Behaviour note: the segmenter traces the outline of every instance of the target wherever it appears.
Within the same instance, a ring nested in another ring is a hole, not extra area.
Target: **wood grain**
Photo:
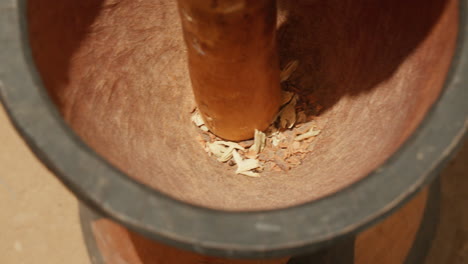
[[[281,97],[276,36],[276,0],[245,1],[241,0],[222,0],[218,1],[204,0],[195,1],[189,0],[179,0],[179,9],[188,56],[189,69],[192,87],[198,107],[206,124],[210,130],[220,137],[234,141],[252,138],[256,129],[263,131],[270,125],[278,111]]]

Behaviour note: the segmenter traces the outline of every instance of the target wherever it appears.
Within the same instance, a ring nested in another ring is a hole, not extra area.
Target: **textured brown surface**
[[[268,128],[278,111],[280,105],[281,95],[276,37],[276,1],[266,0],[247,1],[241,0],[221,0],[217,1],[205,0],[178,0],[187,50],[191,82],[198,107],[209,129],[218,136],[231,140],[242,140],[252,138],[256,129],[262,131]]]
[[[30,29],[34,56],[45,83],[65,118],[79,135],[95,150],[132,177],[176,198],[199,205],[229,210],[243,210],[279,208],[310,201],[334,192],[363,177],[392,154],[415,128],[438,95],[452,56],[456,32],[457,8],[455,0],[405,1],[382,0],[313,1],[305,0],[280,2],[280,11],[284,20],[279,29],[280,60],[282,64],[292,59],[298,59],[300,64],[297,74],[293,79],[302,88],[311,92],[325,107],[321,119],[325,127],[315,143],[315,150],[305,160],[304,164],[287,173],[266,173],[259,180],[236,175],[206,155],[195,140],[196,130],[189,122],[189,112],[194,103],[190,89],[180,28],[175,1],[116,1],[32,0],[29,7]]]

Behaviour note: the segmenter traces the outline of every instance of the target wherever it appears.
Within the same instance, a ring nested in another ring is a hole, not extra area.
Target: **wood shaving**
[[[314,128],[311,128],[309,131],[296,137],[294,140],[296,141],[300,141],[314,137],[320,134],[321,131],[319,130],[314,130]]]
[[[270,172],[286,172],[301,164],[303,160],[314,148],[313,140],[320,134],[324,124],[320,124],[321,119],[315,116],[317,112],[315,109],[319,107],[315,102],[312,102],[309,95],[300,94],[300,90],[293,86],[290,82],[286,82],[287,90],[282,92],[282,101],[280,110],[269,127],[264,132],[256,130],[254,134],[254,139],[242,141],[237,143],[223,140],[217,137],[209,131],[198,109],[193,111],[191,119],[194,124],[201,129],[201,135],[196,138],[208,154],[214,157],[220,162],[226,163],[227,168],[235,167],[235,173],[250,177],[260,177],[263,170]],[[289,62],[282,72],[282,81],[287,80],[298,66],[298,61]]]
[[[306,133],[307,132],[313,127],[317,127],[316,126],[315,122],[309,122],[305,124],[303,124],[299,127],[296,130],[295,128],[295,132],[297,135]]]
[[[296,60],[292,61],[290,61],[283,69],[280,74],[280,81],[283,82],[289,79],[290,77],[294,72],[297,69],[299,62]]]
[[[210,153],[217,157],[219,162],[228,162],[233,156],[233,151],[236,149],[240,150],[244,150],[244,148],[238,144],[233,142],[223,141],[216,141],[212,143],[208,143],[208,148]]]
[[[238,174],[242,174],[248,176],[254,177],[258,177],[260,176],[258,173],[251,171],[260,167],[260,164],[258,160],[254,159],[243,159],[235,149],[233,152],[233,156],[234,160],[237,165],[236,173]],[[257,176],[252,176],[252,175],[256,175]]]
[[[233,153],[234,149],[233,147],[228,147],[228,149],[221,155],[222,156],[218,158],[218,161],[222,162],[225,163],[223,162],[228,162],[233,157]]]
[[[191,119],[194,124],[198,127],[200,127],[204,125],[205,123],[201,115],[198,111],[194,111],[196,112],[193,112]]]
[[[251,148],[250,150],[245,153],[244,154],[244,155],[246,158],[255,159],[257,158],[258,154],[256,151]]]
[[[273,146],[277,147],[277,146],[280,144],[281,140],[278,136],[273,136],[275,137],[272,137],[271,141]]]
[[[254,152],[256,154],[260,153],[265,148],[266,140],[266,135],[265,133],[261,131],[255,130],[254,139],[254,143],[251,148]]]
[[[220,159],[227,150],[229,148],[227,147],[219,144],[211,143],[213,144],[208,144],[209,151],[216,157]]]

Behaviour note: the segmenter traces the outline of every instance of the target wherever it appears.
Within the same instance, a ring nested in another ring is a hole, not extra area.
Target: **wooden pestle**
[[[255,129],[264,130],[269,126],[278,110],[281,96],[276,38],[276,16],[277,12],[275,0],[258,0],[254,1],[238,0],[178,0],[179,11],[182,23],[184,38],[187,46],[189,70],[195,99],[201,114],[207,126],[213,133],[222,138],[235,141],[247,139],[253,137]]]

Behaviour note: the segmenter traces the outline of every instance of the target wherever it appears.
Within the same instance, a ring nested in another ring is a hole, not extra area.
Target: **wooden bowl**
[[[194,105],[188,76],[182,36],[174,1],[130,1],[19,0],[0,4],[1,39],[0,62],[1,97],[15,125],[36,154],[79,198],[126,226],[156,240],[203,253],[232,257],[255,257],[291,255],[360,230],[385,216],[430,181],[466,132],[466,94],[468,55],[465,41],[467,25],[458,15],[466,13],[466,1],[447,0],[413,1],[280,1],[278,35],[281,65],[297,59],[301,65],[291,80],[324,107],[317,119],[323,133],[313,142],[314,148],[301,165],[286,173],[265,173],[257,179],[240,176],[206,155],[196,140],[197,130],[190,122],[190,112]],[[457,33],[460,39],[455,57]]]

